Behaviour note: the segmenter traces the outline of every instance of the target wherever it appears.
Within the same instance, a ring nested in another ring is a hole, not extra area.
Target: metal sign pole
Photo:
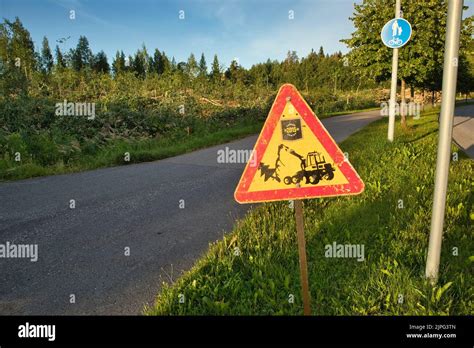
[[[442,88],[442,98],[439,133],[437,160],[431,226],[427,260],[425,273],[426,277],[430,279],[431,283],[435,284],[438,276],[444,220],[447,188],[451,150],[453,118],[455,103],[456,84],[457,76],[460,33],[463,5],[463,0],[450,0],[448,3],[448,11],[446,37],[444,57],[444,64]]]
[[[294,203],[296,223],[297,236],[299,256],[300,272],[304,310],[304,315],[311,315],[311,308],[309,290],[308,273],[307,266],[306,251],[304,231],[303,211],[302,204],[302,200],[295,200]]]
[[[397,86],[398,62],[398,48],[394,48],[393,51],[392,64],[391,87],[389,106],[389,114],[388,137],[388,141],[392,142],[394,138],[395,118],[395,109]],[[401,0],[396,0],[395,13],[395,18],[400,18]]]

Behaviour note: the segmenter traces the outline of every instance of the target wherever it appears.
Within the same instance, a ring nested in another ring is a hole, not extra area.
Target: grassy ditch
[[[198,133],[175,135],[167,137],[152,139],[117,139],[89,154],[85,150],[82,154],[78,144],[79,153],[75,155],[73,160],[66,162],[60,156],[49,163],[45,163],[32,156],[20,162],[14,162],[14,152],[8,160],[0,161],[0,180],[15,180],[41,176],[77,172],[85,170],[157,160],[174,156],[209,146],[220,144],[258,132],[263,123],[256,120],[251,122],[240,122],[230,127],[212,131],[204,130]],[[56,147],[48,140],[41,142],[42,138],[35,146],[51,147],[50,153],[46,148],[41,148],[41,157],[47,157],[56,151]],[[23,144],[20,137],[16,138],[9,137],[11,142],[18,140],[19,147],[27,148]]]
[[[424,278],[424,272],[431,213],[437,142],[437,110],[426,112],[419,120],[409,120],[410,130],[404,133],[397,122],[396,139],[392,144],[386,141],[386,120],[377,121],[344,141],[340,147],[349,153],[349,159],[366,184],[365,192],[358,196],[305,200],[304,205],[310,287],[314,315],[465,315],[474,313],[473,255],[474,241],[472,237],[474,168],[474,162],[461,153],[458,160],[451,163],[446,212],[445,228],[438,286],[433,287]],[[211,245],[207,253],[174,284],[164,284],[154,306],[144,310],[147,315],[298,315],[302,313],[296,236],[293,212],[286,202],[261,204],[247,214],[224,239]],[[364,247],[364,260],[325,257],[325,245],[340,244],[356,244]],[[180,303],[180,295],[184,295],[184,303]],[[453,151],[459,151],[453,144]]]
[[[160,107],[153,107],[134,110],[127,104],[100,105],[100,117],[90,121],[85,117],[62,117],[54,116],[53,103],[48,100],[32,100],[26,99],[23,103],[20,99],[14,103],[0,103],[0,114],[4,117],[5,125],[0,131],[0,181],[24,179],[39,176],[60,174],[162,159],[206,147],[223,143],[256,133],[260,130],[271,104],[258,107],[246,107],[230,108],[216,111],[206,117],[201,116],[202,110],[192,109],[189,116],[183,116],[176,111]],[[342,112],[321,114],[321,118],[351,113],[351,110]]]

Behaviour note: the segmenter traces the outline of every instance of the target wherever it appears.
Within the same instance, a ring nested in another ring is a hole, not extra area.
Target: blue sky
[[[63,51],[75,46],[80,35],[86,36],[94,53],[104,49],[110,63],[117,50],[123,50],[127,55],[132,54],[145,43],[150,54],[156,48],[166,52],[168,56],[175,56],[177,61],[185,61],[192,51],[198,59],[203,51],[209,66],[215,53],[226,67],[235,57],[245,68],[269,58],[282,60],[288,50],[296,50],[300,57],[323,45],[325,52],[348,51],[339,39],[349,37],[354,28],[348,17],[352,16],[354,2],[361,2],[350,0],[198,0],[190,1],[136,0],[0,0],[0,17],[12,19],[17,15],[30,32],[37,48],[41,43],[42,37],[46,35],[53,49],[57,39],[70,36],[68,40],[60,46]],[[76,20],[69,19],[69,10],[76,10]],[[289,19],[289,11],[294,11],[294,20]],[[184,11],[184,20],[179,18],[180,10]]]

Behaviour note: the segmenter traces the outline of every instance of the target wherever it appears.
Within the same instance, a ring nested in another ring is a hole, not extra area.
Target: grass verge
[[[174,136],[157,139],[118,140],[110,143],[92,155],[82,154],[79,159],[65,165],[62,161],[51,165],[43,165],[31,160],[16,162],[12,160],[8,161],[0,161],[0,181],[17,180],[40,176],[62,174],[107,167],[158,160],[178,155],[199,149],[235,140],[259,132],[263,124],[261,120],[256,119],[252,121],[247,120],[222,129],[214,130],[201,130],[188,136],[180,137]],[[374,110],[373,108],[325,114],[320,117],[325,118],[339,115]],[[124,160],[127,151],[130,155],[129,161]]]
[[[380,107],[372,107],[370,108],[360,109],[349,111],[343,111],[327,113],[318,116],[319,119],[323,119],[335,116],[345,115],[350,114],[363,112],[367,112],[371,111],[380,110]]]
[[[35,163],[17,164],[12,167],[4,168],[0,176],[0,179],[7,180],[15,180],[47,175],[51,175],[77,172],[105,167],[158,160],[196,150],[202,148],[220,144],[244,137],[248,135],[257,133],[262,126],[261,122],[256,121],[253,123],[244,123],[212,132],[206,132],[198,134],[193,134],[179,139],[173,138],[167,138],[144,140],[117,141],[102,149],[97,154],[91,155],[83,155],[78,162],[69,165],[59,164],[44,166]],[[130,155],[127,162],[125,155],[128,151]]]
[[[411,129],[404,133],[397,122],[396,139],[393,143],[386,142],[386,119],[377,121],[344,141],[340,147],[349,153],[350,160],[366,184],[365,192],[358,196],[305,200],[304,205],[310,287],[314,315],[465,315],[474,313],[473,257],[474,244],[472,236],[474,168],[474,162],[461,153],[458,160],[451,163],[446,210],[445,228],[438,285],[432,287],[424,278],[424,271],[431,214],[437,143],[437,110],[423,114],[419,120],[410,120]],[[296,236],[293,212],[286,202],[261,204],[247,214],[224,239],[211,245],[207,253],[174,284],[164,284],[154,306],[143,311],[148,315],[298,315],[302,313]],[[365,261],[359,262],[353,258],[325,258],[325,246],[334,243],[342,244],[358,244],[364,246]],[[459,151],[453,144],[452,151]]]

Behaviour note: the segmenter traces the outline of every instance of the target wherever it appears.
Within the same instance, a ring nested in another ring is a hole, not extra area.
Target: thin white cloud
[[[112,23],[94,14],[87,10],[87,6],[80,0],[50,0],[55,4],[68,10],[74,10],[76,15],[76,19],[80,19],[82,17],[94,23],[102,26],[106,26],[124,29],[128,29],[124,26],[122,26],[115,23]]]
[[[242,4],[235,1],[227,1],[219,3],[216,8],[214,16],[222,23],[225,29],[230,30],[234,29],[237,27],[244,27],[246,20],[246,16],[244,12]]]

